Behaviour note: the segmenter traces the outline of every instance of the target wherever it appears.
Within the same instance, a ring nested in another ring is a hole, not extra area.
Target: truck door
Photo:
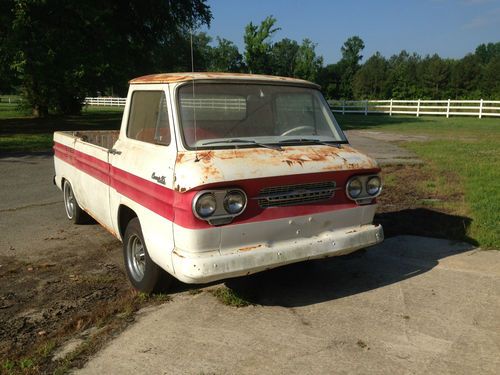
[[[153,261],[168,271],[172,271],[170,254],[173,249],[173,186],[174,168],[177,149],[172,136],[172,112],[170,108],[170,100],[168,91],[159,89],[160,85],[141,85],[137,87],[132,86],[129,93],[129,104],[125,111],[119,139],[110,151],[111,176],[110,207],[116,232],[120,234],[120,210],[133,210],[139,219],[148,251]]]

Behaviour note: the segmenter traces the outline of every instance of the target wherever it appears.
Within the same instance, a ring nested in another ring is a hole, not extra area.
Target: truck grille
[[[262,189],[256,198],[260,207],[264,208],[297,205],[330,199],[333,195],[336,189],[336,185],[335,181],[326,181],[328,182],[309,183],[303,184],[279,186],[266,188]]]

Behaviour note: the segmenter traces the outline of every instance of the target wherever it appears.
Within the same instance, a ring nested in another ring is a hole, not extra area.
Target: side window
[[[168,116],[168,108],[164,91],[136,91],[132,94],[132,98],[128,123],[127,132],[127,137],[133,139],[154,144],[169,145],[171,140]]]

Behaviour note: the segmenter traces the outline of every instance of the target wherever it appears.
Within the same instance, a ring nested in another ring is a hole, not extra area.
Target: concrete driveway
[[[416,237],[403,236],[390,239],[358,258],[349,257],[318,261],[286,267],[225,283],[235,290],[251,296],[254,306],[239,308],[225,306],[208,292],[193,295],[186,291],[176,294],[171,302],[141,313],[139,320],[86,365],[78,374],[120,373],[127,374],[323,374],[339,373],[420,374],[499,374],[500,363],[500,252],[472,250],[469,245]]]

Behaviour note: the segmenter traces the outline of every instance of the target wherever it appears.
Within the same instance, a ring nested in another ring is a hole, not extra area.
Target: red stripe
[[[379,169],[341,171],[285,176],[268,177],[237,181],[227,181],[201,186],[186,192],[178,192],[115,167],[106,162],[62,144],[55,143],[54,148],[55,156],[115,189],[119,193],[127,197],[163,217],[185,228],[196,229],[210,228],[212,226],[206,222],[195,217],[192,212],[192,199],[199,190],[219,188],[236,187],[243,189],[247,194],[249,199],[245,213],[235,218],[231,225],[280,219],[290,217],[307,215],[356,207],[355,203],[347,198],[343,188],[346,182],[353,174],[378,173]],[[259,206],[257,200],[252,198],[258,196],[262,188],[313,182],[321,182],[334,180],[341,189],[336,191],[334,197],[326,201],[302,205],[283,207],[268,208],[264,209]]]

